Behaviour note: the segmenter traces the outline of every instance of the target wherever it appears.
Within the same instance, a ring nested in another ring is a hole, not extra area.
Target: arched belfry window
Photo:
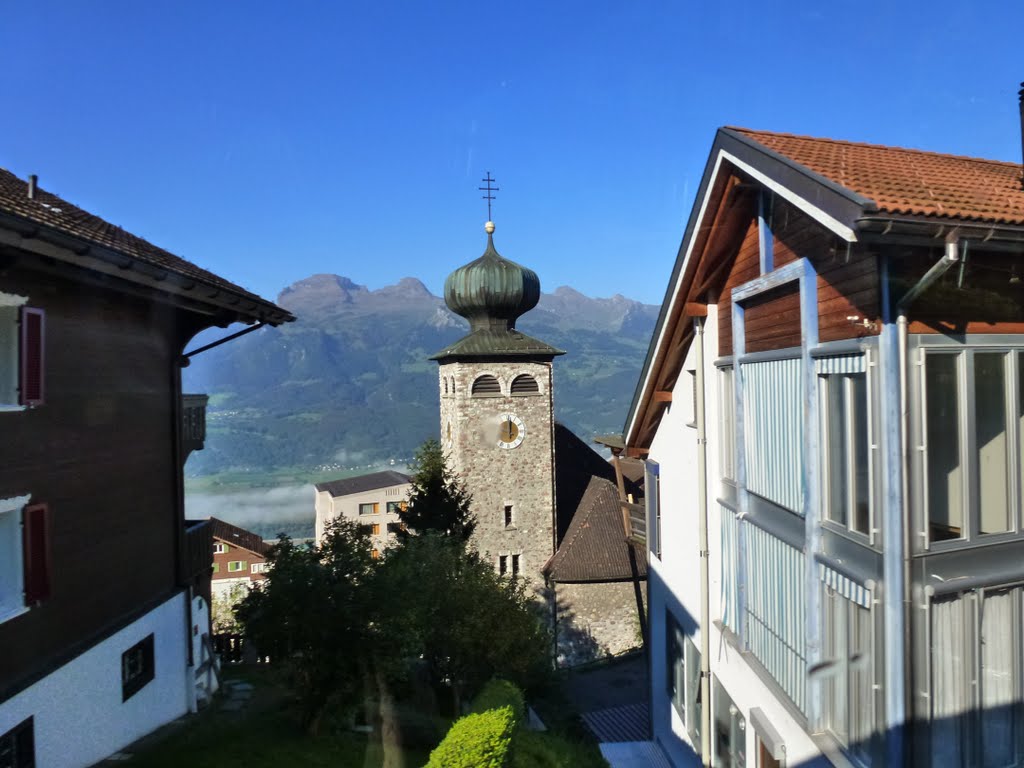
[[[449,393],[449,384],[448,379],[447,377],[443,377],[443,393],[446,395],[450,394]]]
[[[516,395],[538,394],[540,390],[537,380],[533,376],[526,374],[518,375],[512,382],[511,387],[511,394]]]
[[[497,379],[492,375],[488,374],[484,374],[475,379],[473,383],[471,392],[473,396],[496,395],[501,395],[501,388]]]
[[[455,378],[456,377],[452,376],[450,378],[450,390],[453,395],[456,391]]]

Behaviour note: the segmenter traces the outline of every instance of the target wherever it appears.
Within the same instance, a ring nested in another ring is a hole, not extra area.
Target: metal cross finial
[[[488,210],[488,220],[491,221],[491,207],[492,201],[496,199],[491,193],[501,190],[497,186],[492,187],[492,183],[497,181],[490,177],[490,172],[487,171],[486,179],[480,180],[486,182],[486,187],[480,187],[479,190],[487,192],[482,198],[487,200]]]

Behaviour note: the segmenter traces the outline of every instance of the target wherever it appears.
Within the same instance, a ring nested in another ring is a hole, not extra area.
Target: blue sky
[[[486,208],[476,187],[489,169],[502,187],[494,210],[500,252],[537,270],[546,291],[567,283],[594,297],[617,294],[660,303],[716,127],[728,124],[1020,161],[1021,145],[1016,90],[1024,75],[1024,2],[927,2],[871,4],[844,2],[533,2],[177,2],[5,3],[0,24],[4,118],[0,125],[0,165],[22,177],[35,172],[44,188],[271,299],[289,283],[319,271],[343,274],[374,289],[416,275],[438,294],[449,271],[483,252]]]

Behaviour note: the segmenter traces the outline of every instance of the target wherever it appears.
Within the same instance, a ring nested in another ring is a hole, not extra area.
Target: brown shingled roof
[[[635,559],[637,575],[644,579],[647,573],[646,554],[643,548],[626,542],[618,493],[615,485],[607,479],[595,476],[591,478],[564,538],[555,554],[548,562],[546,572],[556,582],[606,582],[633,579],[633,567],[630,561],[631,548]]]
[[[265,555],[270,548],[259,535],[219,519],[211,517],[210,519],[212,536],[217,539],[242,548],[259,555]]]
[[[1024,191],[1020,164],[900,148],[730,127],[729,129],[803,166],[812,172],[873,201],[880,212],[902,215],[917,215],[947,219],[958,219],[998,224],[1024,224]]]
[[[85,242],[102,247],[152,266],[249,300],[276,318],[277,322],[294,318],[287,311],[231,282],[79,208],[57,196],[37,187],[31,200],[27,195],[28,183],[0,167],[0,211],[31,223],[47,227]]]

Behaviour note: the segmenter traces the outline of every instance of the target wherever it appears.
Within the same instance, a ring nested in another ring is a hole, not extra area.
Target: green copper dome
[[[448,276],[445,283],[444,296],[447,306],[454,312],[469,320],[472,331],[488,329],[493,330],[514,329],[517,318],[536,306],[540,297],[540,282],[535,272],[503,257],[495,250],[493,242],[493,223],[487,222],[488,241],[487,248],[481,257],[457,269]]]

